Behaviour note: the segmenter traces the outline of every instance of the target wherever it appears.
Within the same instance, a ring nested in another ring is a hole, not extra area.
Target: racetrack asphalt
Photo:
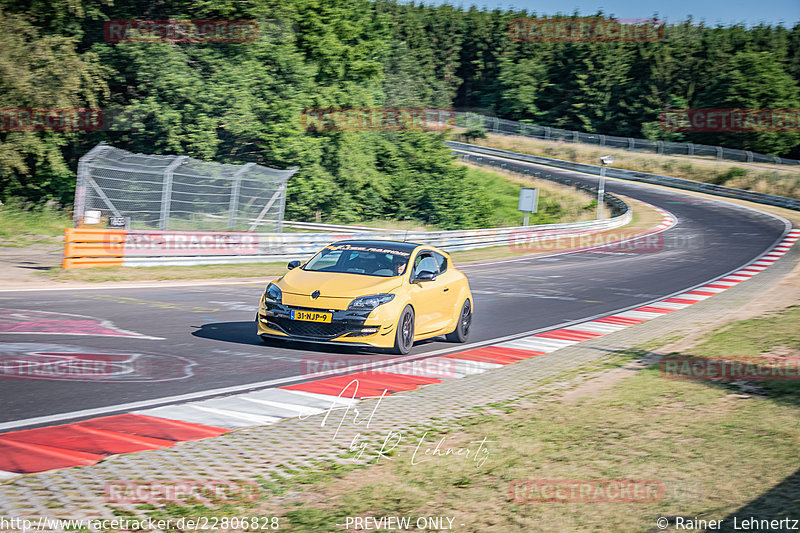
[[[253,317],[265,283],[217,284],[211,283],[193,286],[136,288],[97,288],[69,291],[0,292],[0,365],[15,362],[17,373],[0,375],[0,423],[148,400],[204,391],[303,375],[318,370],[387,359],[387,355],[354,349],[302,344],[267,346],[256,336]],[[671,212],[679,220],[676,226],[662,233],[658,248],[628,252],[612,247],[582,251],[460,265],[469,280],[476,300],[470,343],[523,333],[648,302],[723,275],[766,251],[786,230],[782,221],[752,210],[620,180],[607,179],[606,191],[636,198]],[[107,373],[101,376],[78,373],[68,379],[33,379],[18,362],[57,362],[74,353],[90,354]],[[411,354],[419,355],[459,346],[436,340],[416,344]],[[571,172],[547,170],[592,185],[597,178]],[[15,429],[29,426],[22,421]]]

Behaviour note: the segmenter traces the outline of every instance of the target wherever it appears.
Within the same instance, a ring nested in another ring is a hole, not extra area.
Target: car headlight
[[[267,287],[265,291],[264,298],[265,302],[268,302],[280,304],[282,303],[282,291],[274,284],[270,283]]]
[[[372,310],[379,306],[388,302],[394,298],[394,294],[377,294],[375,295],[365,296],[354,299],[348,306],[348,310],[362,311],[367,310]]]

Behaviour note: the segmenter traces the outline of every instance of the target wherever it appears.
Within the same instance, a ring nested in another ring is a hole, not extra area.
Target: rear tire
[[[407,305],[402,312],[398,321],[396,330],[394,347],[393,352],[396,354],[404,355],[409,353],[413,345],[414,331],[414,323],[415,321],[414,312],[411,306]]]
[[[454,331],[446,335],[446,340],[450,342],[463,343],[467,341],[471,325],[472,316],[471,311],[471,302],[467,299],[464,303],[460,312],[457,326]]]

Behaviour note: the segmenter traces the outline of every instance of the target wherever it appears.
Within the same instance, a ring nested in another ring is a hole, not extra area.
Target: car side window
[[[448,265],[447,264],[447,258],[440,254],[433,252],[433,256],[437,264],[438,269],[436,273],[440,274],[444,273],[447,269]]]
[[[414,265],[413,276],[416,277],[421,272],[426,271],[434,274],[438,274],[438,265],[432,252],[424,251],[419,253],[415,259]]]

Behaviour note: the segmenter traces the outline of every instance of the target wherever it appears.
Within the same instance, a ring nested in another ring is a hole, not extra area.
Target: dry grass
[[[631,170],[671,176],[790,197],[800,198],[800,171],[795,167],[754,163],[741,163],[698,157],[662,155],[647,153],[632,152],[622,149],[594,146],[585,144],[543,140],[519,136],[511,136],[496,134],[487,134],[487,138],[475,140],[473,144],[588,164],[597,164],[600,157],[607,154],[613,154],[615,158],[614,167]]]
[[[262,278],[280,275],[286,272],[287,268],[286,262],[278,263],[259,263],[220,265],[179,266],[147,267],[119,267],[76,269],[53,268],[39,273],[40,279],[45,279],[61,282],[104,282],[115,281],[124,282],[168,280],[216,279],[237,278]]]
[[[539,189],[540,204],[544,198],[560,207],[558,222],[574,222],[595,219],[596,208],[586,209],[589,204],[595,205],[596,195],[590,194],[567,185],[563,185],[550,180],[535,178],[528,175],[505,170],[494,167],[483,166],[465,162],[458,162],[466,167],[480,172],[502,176],[504,181],[520,187],[533,187]],[[603,217],[610,217],[610,211],[604,206],[602,213]],[[517,224],[521,224],[522,214],[517,212]],[[514,196],[514,209],[516,209],[518,196]]]
[[[11,202],[4,204],[0,201],[0,246],[18,248],[38,244],[52,244],[63,242],[64,228],[72,225],[72,218],[70,213],[54,206],[46,205],[37,206],[20,202]]]

